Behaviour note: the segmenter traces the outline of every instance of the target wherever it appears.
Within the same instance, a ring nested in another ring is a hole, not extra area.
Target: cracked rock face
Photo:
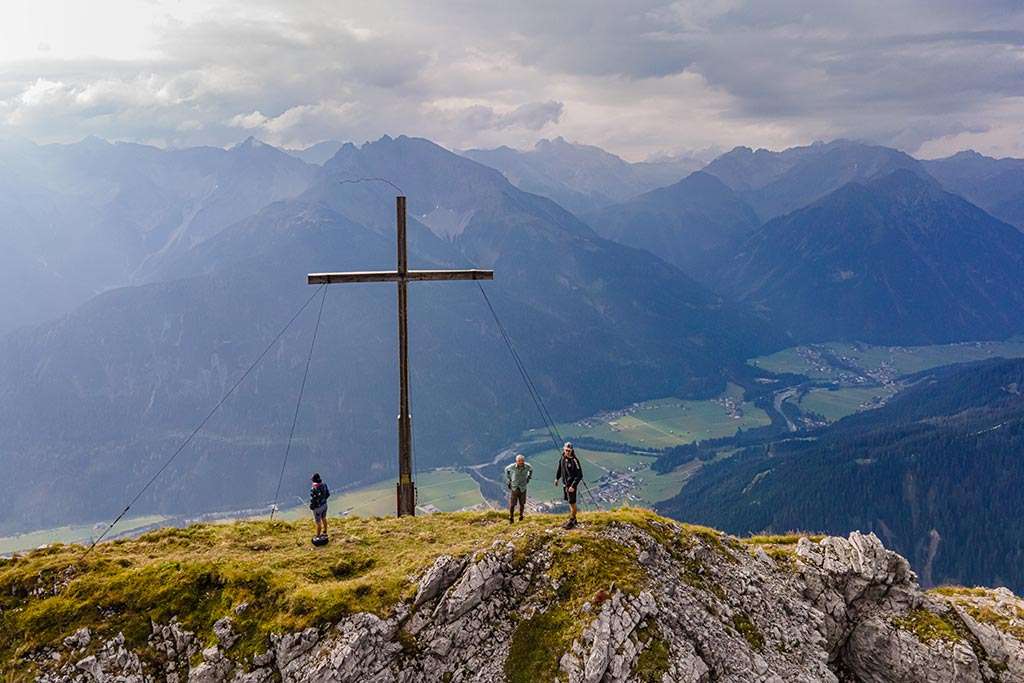
[[[551,676],[570,683],[679,682],[912,682],[931,683],[1024,681],[1024,602],[1008,591],[972,589],[959,594],[924,593],[905,559],[883,547],[877,536],[854,533],[847,538],[801,539],[793,552],[773,555],[730,538],[655,521],[647,529],[621,522],[600,528],[598,545],[575,546],[572,531],[551,530],[529,554],[518,553],[512,543],[498,543],[465,557],[441,556],[418,578],[414,596],[383,614],[355,613],[336,623],[272,636],[261,655],[237,655],[239,611],[223,615],[202,640],[175,621],[154,625],[145,652],[129,649],[122,635],[103,642],[85,628],[65,636],[62,649],[40,654],[34,661],[46,661],[40,681],[115,682],[263,683],[278,680],[291,683],[410,682],[466,683],[529,680],[531,651],[551,649]],[[554,571],[558,562],[572,562],[578,552],[598,552],[604,542],[627,552],[642,581],[607,585],[581,604],[565,601],[565,575]],[[561,629],[536,642],[528,641],[523,631],[546,616]],[[565,541],[561,557],[550,548],[554,540]]]

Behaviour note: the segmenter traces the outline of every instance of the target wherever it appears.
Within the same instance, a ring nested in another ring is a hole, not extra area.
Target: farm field
[[[837,389],[818,388],[812,389],[805,394],[797,404],[802,411],[815,413],[821,415],[830,422],[835,421],[859,411],[869,408],[880,400],[885,401],[894,394],[900,387],[893,385],[867,387],[841,387]]]
[[[913,347],[878,347],[858,345],[836,344],[837,355],[844,355],[855,359],[864,367],[876,367],[888,362],[899,374],[909,374],[948,364],[975,361],[998,357],[1024,357],[1024,339],[1017,338],[1000,342],[969,342],[956,344]]]
[[[601,493],[602,506],[625,503],[649,505],[676,495],[691,472],[689,466],[665,475],[660,475],[649,468],[655,457],[634,454],[600,451],[577,448],[590,489],[595,494],[599,493],[598,478],[611,473],[630,473],[640,485],[631,489],[629,501],[625,494]],[[417,482],[420,507],[432,505],[443,511],[452,511],[482,503],[483,499],[478,486],[467,474],[453,470],[443,469],[420,473]],[[351,515],[366,516],[383,516],[394,514],[394,482],[388,481],[370,487],[334,495],[331,499],[331,516],[346,512]],[[563,499],[562,487],[553,485],[560,452],[553,448],[529,455],[528,461],[535,471],[529,490],[529,499],[534,502],[557,502]],[[281,514],[286,519],[302,519],[310,514],[305,507],[296,507]],[[592,506],[592,502],[585,488],[580,491],[580,504],[588,508]]]
[[[909,347],[872,346],[863,344],[833,343],[794,347],[748,361],[751,365],[770,372],[801,374],[813,380],[849,380],[849,369],[836,367],[822,356],[821,352],[832,354],[844,364],[857,368],[866,376],[888,376],[895,377],[949,364],[974,361],[997,357],[1024,357],[1024,338],[1017,337],[1009,340],[996,342],[967,342],[952,344]]]
[[[673,497],[678,494],[686,482],[703,464],[698,460],[694,460],[667,473],[661,474],[647,467],[637,472],[638,477],[642,480],[636,495],[645,505],[651,505]]]
[[[660,449],[707,439],[734,435],[739,428],[748,429],[770,424],[768,415],[751,403],[742,401],[742,388],[731,384],[723,395],[715,399],[697,401],[666,398],[639,403],[622,410],[606,413],[572,423],[559,425],[559,430],[568,437],[588,437],[629,444],[638,448]],[[540,434],[540,430],[533,430],[532,435]]]

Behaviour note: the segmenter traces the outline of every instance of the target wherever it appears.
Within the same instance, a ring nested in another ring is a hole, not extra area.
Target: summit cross
[[[321,285],[368,282],[396,282],[398,294],[398,337],[400,388],[400,401],[398,421],[398,444],[399,478],[397,485],[397,516],[415,515],[416,503],[416,492],[412,474],[412,438],[409,394],[407,284],[411,281],[485,280],[493,280],[493,271],[476,269],[454,270],[408,270],[406,230],[406,196],[396,196],[397,224],[397,269],[393,271],[363,271],[307,274],[307,282],[311,285]]]

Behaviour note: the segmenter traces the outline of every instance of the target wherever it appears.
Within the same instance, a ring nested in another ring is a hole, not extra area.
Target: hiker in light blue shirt
[[[514,463],[509,465],[505,469],[506,483],[510,493],[509,524],[514,523],[514,513],[517,502],[519,507],[519,520],[523,520],[527,488],[533,472],[532,467],[526,463],[524,454],[517,454]]]

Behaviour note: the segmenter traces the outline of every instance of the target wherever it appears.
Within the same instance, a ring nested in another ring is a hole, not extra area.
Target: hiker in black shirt
[[[312,511],[316,525],[316,539],[326,539],[328,530],[327,525],[327,501],[330,495],[329,489],[322,479],[319,473],[314,473],[311,478],[310,501],[309,506]]]
[[[564,526],[569,529],[577,526],[577,489],[583,478],[582,467],[571,442],[566,442],[563,449],[562,457],[559,462],[555,483],[556,487],[562,481],[564,498],[569,504],[571,513],[570,518]]]

